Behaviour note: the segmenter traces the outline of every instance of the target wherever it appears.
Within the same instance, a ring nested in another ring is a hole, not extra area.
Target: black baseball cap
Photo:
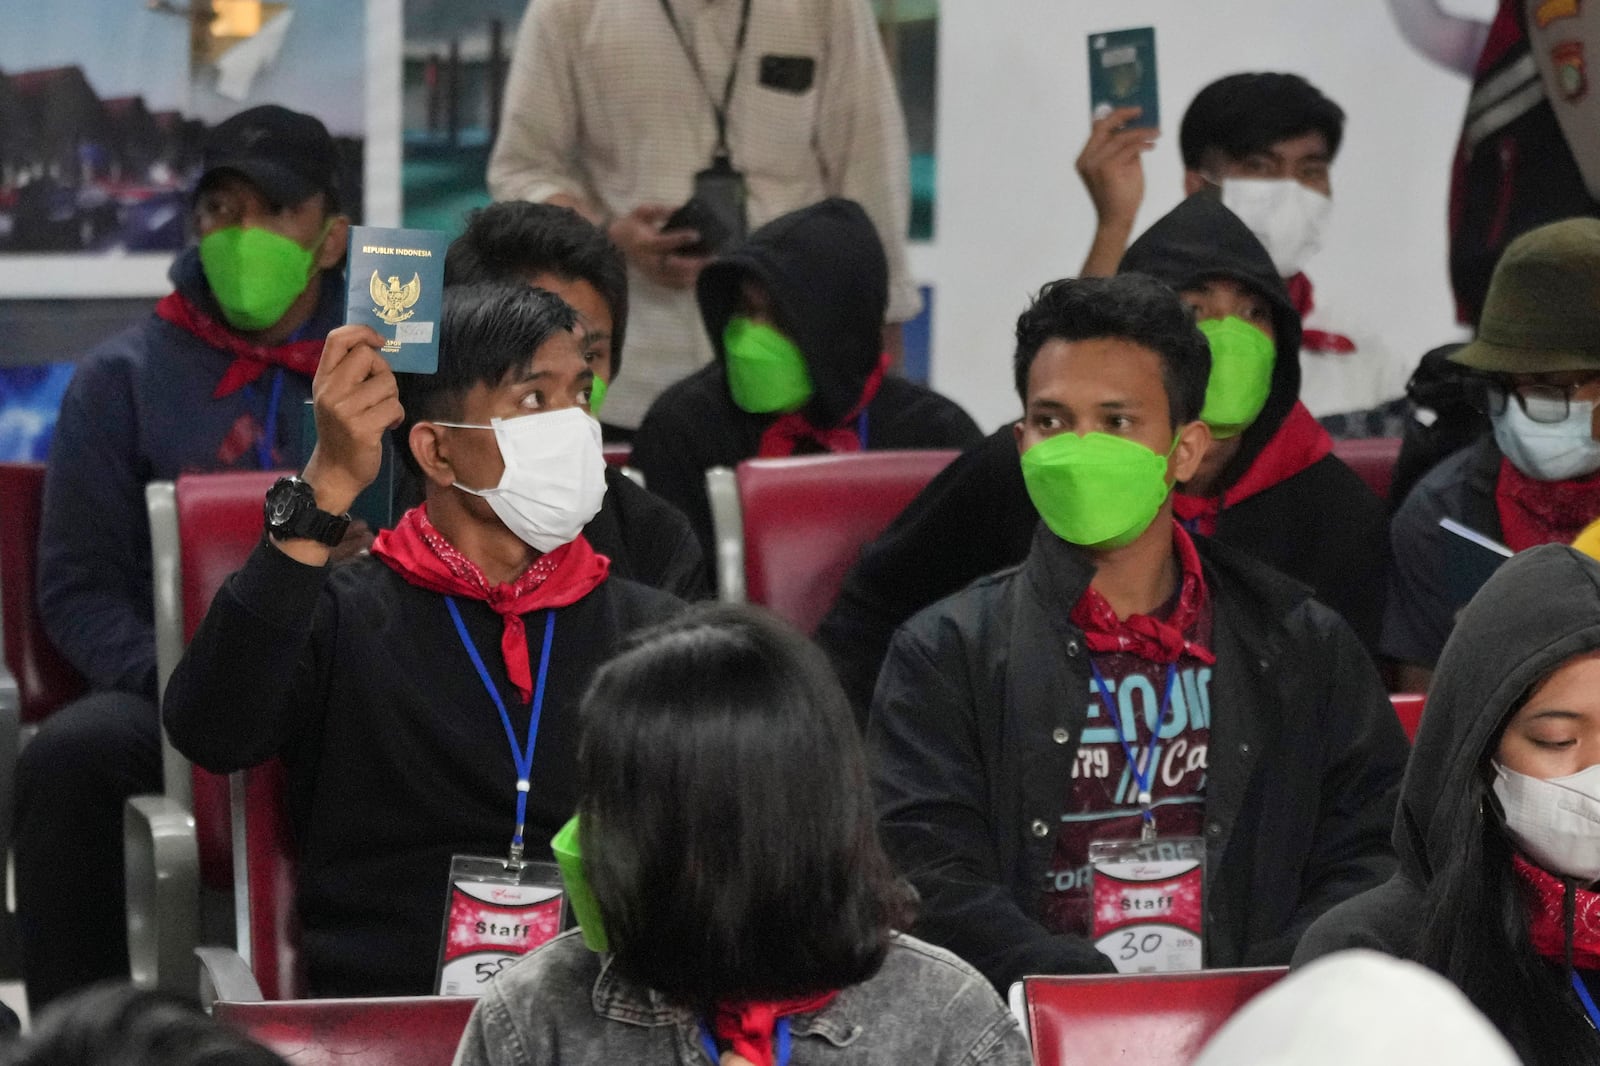
[[[331,208],[338,208],[338,160],[334,143],[323,123],[314,117],[276,105],[263,105],[238,113],[206,132],[202,150],[202,175],[194,190],[197,196],[211,180],[225,173],[237,173],[251,182],[276,206],[298,205],[317,192],[326,194]]]

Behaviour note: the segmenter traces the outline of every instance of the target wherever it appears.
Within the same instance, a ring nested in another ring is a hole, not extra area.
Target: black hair
[[[1046,284],[1016,322],[1015,387],[1026,406],[1028,377],[1038,352],[1048,340],[1076,341],[1107,338],[1121,339],[1153,351],[1160,357],[1172,426],[1176,427],[1200,417],[1212,364],[1207,338],[1196,328],[1193,313],[1172,288],[1144,274],[1128,273],[1110,277],[1063,279]]]
[[[862,747],[848,701],[822,652],[792,629],[754,608],[703,604],[635,638],[598,673],[583,702],[583,730],[578,759],[583,862],[619,972],[681,1004],[704,1010],[721,1001],[792,997],[856,984],[875,974],[886,953],[891,931],[910,923],[910,890],[896,879],[878,838]]]
[[[414,476],[423,473],[409,447],[410,429],[419,422],[458,417],[460,400],[475,385],[497,386],[508,373],[527,364],[539,347],[559,332],[575,329],[576,315],[569,305],[548,291],[523,284],[505,283],[446,287],[443,298],[438,369],[434,374],[397,373],[396,378],[405,420],[394,431],[393,445]]]
[[[1280,142],[1316,131],[1326,138],[1330,159],[1336,155],[1341,145],[1345,114],[1341,108],[1298,74],[1262,72],[1233,74],[1207,85],[1194,98],[1183,116],[1178,140],[1185,168],[1198,172],[1208,164],[1214,152],[1232,160],[1243,160]]]
[[[445,285],[524,281],[548,272],[569,281],[585,281],[594,287],[611,312],[613,375],[620,365],[628,311],[628,286],[625,258],[604,232],[570,208],[518,201],[496,203],[470,213],[464,232],[449,245],[445,265]]]
[[[1462,802],[1474,815],[1455,819],[1458,830],[1449,850],[1450,861],[1430,879],[1424,891],[1424,911],[1415,959],[1448,979],[1497,1027],[1527,1066],[1579,1066],[1593,1063],[1594,1030],[1570,990],[1564,971],[1546,962],[1532,947],[1525,905],[1513,863],[1513,850],[1491,782],[1492,769],[1485,754]],[[1531,693],[1532,689],[1513,705],[1486,750],[1496,751],[1506,726]]]
[[[282,1057],[206,1015],[194,1004],[163,993],[136,989],[124,982],[97,984],[51,1004],[36,1021],[31,1035],[0,1054],[0,1062],[10,1066],[286,1066]]]

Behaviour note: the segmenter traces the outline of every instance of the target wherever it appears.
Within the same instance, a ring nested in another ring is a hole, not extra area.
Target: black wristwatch
[[[266,494],[264,511],[266,528],[269,534],[280,540],[307,539],[332,547],[340,543],[352,520],[348,514],[337,516],[317,508],[313,486],[297,476],[281,477]]]

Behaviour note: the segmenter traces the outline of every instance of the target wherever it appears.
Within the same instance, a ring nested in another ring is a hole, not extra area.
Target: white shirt
[[[657,0],[532,0],[521,27],[507,82],[500,134],[489,163],[488,184],[495,199],[541,201],[562,193],[581,198],[615,218],[648,201],[679,206],[693,194],[693,175],[711,164],[717,141],[712,105]],[[867,0],[751,0],[748,29],[728,118],[732,164],[746,175],[750,228],[834,194],[858,201],[872,219],[884,244],[890,268],[889,321],[904,321],[920,309],[916,288],[907,273],[904,245],[910,202],[905,123]],[[607,421],[635,427],[658,392],[712,359],[693,291],[659,287],[630,266],[626,367],[607,397]],[[741,0],[669,0],[719,105],[737,39]],[[810,88],[797,93],[760,85],[760,59],[768,55],[814,58],[815,74]]]

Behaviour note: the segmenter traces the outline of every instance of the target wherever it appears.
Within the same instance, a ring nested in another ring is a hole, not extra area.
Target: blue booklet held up
[[[348,256],[346,323],[370,325],[387,339],[381,351],[396,372],[432,374],[437,371],[445,255],[450,236],[442,231],[352,226]]]
[[[1140,115],[1129,122],[1129,126],[1152,128],[1159,126],[1159,106],[1154,27],[1142,27],[1092,34],[1088,38],[1090,97],[1092,115],[1097,120],[1116,108],[1136,106],[1142,109]]]

